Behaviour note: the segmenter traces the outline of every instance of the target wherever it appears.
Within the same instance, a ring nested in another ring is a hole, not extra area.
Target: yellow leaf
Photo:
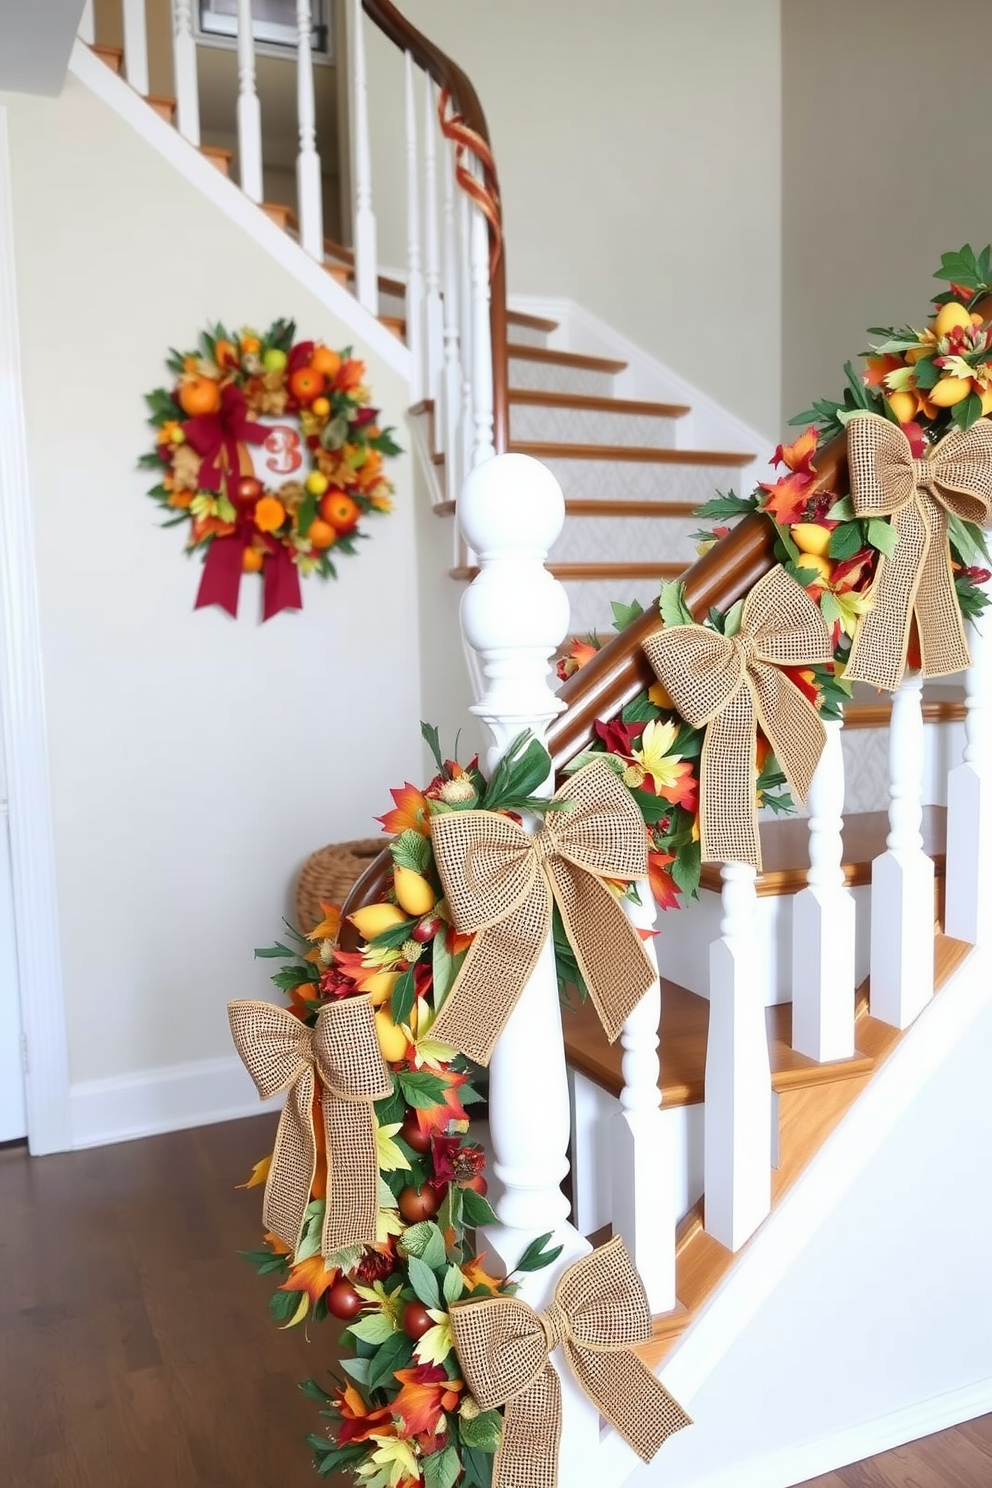
[[[308,1293],[304,1292],[301,1295],[299,1304],[292,1318],[286,1323],[280,1326],[283,1331],[295,1326],[306,1318],[310,1305],[310,1299]]]
[[[264,1184],[267,1179],[272,1160],[272,1154],[262,1159],[253,1166],[250,1176],[246,1183],[236,1186],[239,1188],[248,1189]]]
[[[379,1171],[384,1172],[403,1170],[410,1170],[410,1162],[396,1143],[392,1140],[401,1129],[402,1123],[376,1126],[376,1142]]]
[[[419,1363],[442,1365],[454,1347],[448,1313],[428,1308],[428,1315],[436,1324],[418,1339],[414,1352]]]

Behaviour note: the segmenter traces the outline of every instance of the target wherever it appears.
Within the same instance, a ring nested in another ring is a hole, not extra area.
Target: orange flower
[[[257,528],[263,532],[275,532],[284,523],[286,516],[286,508],[280,500],[273,496],[263,496],[256,504],[254,515],[254,521]]]
[[[275,1254],[290,1256],[293,1249],[272,1232],[266,1231],[263,1236],[265,1242]]]
[[[193,522],[191,541],[193,545],[203,542],[208,536],[228,536],[234,533],[235,529],[233,524],[225,523],[219,517],[207,516]]]
[[[467,1073],[455,1073],[450,1068],[433,1071],[445,1082],[445,1091],[442,1103],[427,1109],[417,1108],[415,1113],[420,1132],[425,1136],[433,1133],[444,1134],[451,1122],[468,1122],[468,1117],[458,1097],[457,1091],[468,1081]]]
[[[423,835],[428,835],[430,830],[427,800],[423,793],[407,781],[401,790],[389,790],[395,804],[393,809],[377,819],[385,832],[396,835],[407,829],[411,829]]]
[[[435,1434],[445,1412],[454,1410],[458,1404],[459,1393],[465,1388],[461,1380],[449,1380],[442,1366],[426,1364],[395,1372],[395,1377],[403,1386],[392,1403],[392,1411],[402,1418],[406,1435]]]
[[[487,1273],[482,1265],[486,1253],[481,1253],[461,1267],[462,1274],[469,1289],[473,1289],[477,1287],[486,1287],[494,1293],[500,1291],[501,1281]]]
[[[566,680],[588,663],[595,656],[598,647],[573,637],[565,654],[559,658],[557,665],[557,675],[562,680]]]
[[[792,445],[778,445],[770,463],[774,465],[785,465],[790,473],[774,483],[760,483],[760,489],[766,493],[764,507],[779,525],[792,525],[802,520],[816,477],[812,459],[817,447],[818,435],[814,426],[810,426]]]
[[[267,1179],[273,1156],[269,1155],[254,1164],[250,1177],[245,1183],[237,1186],[238,1188],[249,1189],[264,1184]]]
[[[667,870],[669,865],[675,861],[674,855],[651,851],[648,856],[649,883],[657,903],[663,909],[679,908],[678,890],[670,874]]]
[[[190,491],[174,492],[169,496],[168,505],[171,507],[184,510],[189,508],[193,499],[194,494],[191,490]]]
[[[357,1441],[365,1441],[374,1436],[396,1436],[396,1427],[390,1406],[374,1409],[367,1405],[353,1385],[349,1384],[337,1394],[335,1403],[342,1419],[338,1434],[339,1445]]]
[[[286,1281],[281,1284],[278,1290],[290,1292],[305,1292],[313,1305],[334,1283],[340,1274],[338,1267],[327,1268],[324,1257],[319,1253],[292,1266]]]
[[[871,388],[884,386],[886,377],[892,372],[903,368],[904,362],[901,356],[890,353],[875,357],[867,358],[863,379],[866,385]]]
[[[364,363],[358,359],[348,358],[341,365],[334,379],[334,386],[338,389],[344,391],[354,390],[363,384],[366,374],[366,368]]]
[[[309,932],[307,939],[314,943],[327,938],[336,940],[340,930],[341,916],[341,906],[320,900],[320,907],[324,914],[324,919]]]

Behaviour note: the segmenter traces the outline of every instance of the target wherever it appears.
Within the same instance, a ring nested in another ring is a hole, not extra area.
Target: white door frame
[[[0,702],[8,789],[10,840],[22,1028],[25,1041],[28,1142],[33,1154],[67,1150],[71,1145],[68,1063],[43,686],[36,561],[20,359],[7,107],[0,106]]]

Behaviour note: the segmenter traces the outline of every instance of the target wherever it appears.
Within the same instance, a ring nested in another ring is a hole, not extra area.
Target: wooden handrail
[[[362,0],[363,9],[377,28],[403,52],[409,52],[414,60],[441,88],[449,93],[457,114],[463,118],[466,126],[491,146],[490,134],[484,112],[473,84],[463,71],[424,35],[388,0]],[[493,442],[496,454],[505,452],[508,446],[508,394],[506,264],[505,242],[501,242],[490,276],[490,320],[493,387]],[[498,203],[498,182],[494,166],[489,179]],[[490,244],[494,245],[494,227],[488,223]]]
[[[657,610],[652,606],[599,650],[593,658],[562,686],[559,695],[568,707],[549,726],[547,742],[556,773],[595,739],[594,721],[610,719],[656,680],[640,644],[659,625]],[[684,573],[686,604],[699,621],[713,608],[724,610],[749,591],[774,566],[774,530],[768,518],[755,512],[745,518]],[[353,887],[344,904],[340,942],[344,949],[355,949],[361,939],[344,916],[379,899],[388,887],[392,864],[388,849],[384,849]],[[846,438],[842,435],[829,442],[818,454],[815,492],[847,491]]]

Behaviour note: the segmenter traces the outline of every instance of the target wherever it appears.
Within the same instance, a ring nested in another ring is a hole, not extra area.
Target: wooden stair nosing
[[[160,117],[170,124],[175,122],[177,103],[175,98],[164,95],[150,95],[146,95],[146,101]]]
[[[285,203],[263,202],[261,205],[262,209],[278,227],[295,232],[299,231],[299,223],[296,213],[292,207]]]
[[[507,309],[507,324],[539,331],[545,334],[550,334],[558,329],[559,322],[553,320],[523,312]]]
[[[379,315],[378,318],[380,323],[394,334],[402,341],[405,340],[407,327],[405,318],[400,316],[384,315]]]
[[[844,727],[858,729],[889,728],[891,719],[891,702],[880,701],[866,704],[851,703],[846,706],[844,712]],[[959,699],[941,698],[929,699],[924,695],[922,706],[923,719],[925,723],[963,722],[968,714],[963,693]]]
[[[681,418],[691,413],[690,406],[643,400],[616,398],[605,395],[597,395],[546,391],[538,389],[510,389],[508,395],[509,405],[534,406],[592,412],[608,412],[631,416],[650,416],[670,418]]]
[[[744,467],[755,457],[745,453],[657,447],[591,444],[548,443],[528,440],[511,442],[510,451],[527,454],[542,460],[559,459],[615,461],[672,465]]]
[[[657,518],[687,518],[692,516],[695,509],[695,503],[691,502],[634,500],[628,501],[601,499],[565,499],[566,516],[583,517],[634,517]],[[452,515],[455,510],[455,501],[445,501],[434,507],[435,515],[443,516]]]
[[[90,50],[116,73],[120,74],[122,70],[124,53],[122,48],[111,47],[98,43],[90,43]]]
[[[676,1231],[676,1287],[678,1306],[671,1312],[654,1317],[651,1340],[635,1350],[655,1371],[673,1344],[696,1316],[733,1264],[736,1256],[707,1234],[703,1227],[704,1200],[700,1200],[681,1221]],[[857,1043],[872,1060],[871,1073],[797,1093],[806,1099],[809,1113],[820,1118],[815,1131],[807,1131],[806,1140],[790,1143],[790,1152],[780,1147],[782,1158],[779,1169],[773,1173],[773,1207],[793,1184],[857,1098],[873,1072],[899,1043],[905,1033],[879,1023],[862,1011],[857,1024]],[[973,948],[937,933],[935,943],[934,990],[938,991]],[[859,990],[859,1000],[863,1008],[868,984]],[[828,1105],[823,1098],[828,1094],[832,1097]]]
[[[207,159],[225,176],[230,176],[230,169],[234,156],[234,151],[230,148],[201,143],[198,148],[200,153]]]
[[[512,343],[507,346],[507,355],[509,359],[547,363],[569,367],[579,370],[589,370],[614,375],[624,370],[628,364],[622,361],[522,344]]]
[[[636,579],[645,578],[662,580],[679,577],[685,570],[685,563],[627,563],[551,563],[546,566],[553,576],[564,581],[607,579]],[[449,577],[461,580],[473,580],[481,570],[476,566],[459,566],[449,570]]]

